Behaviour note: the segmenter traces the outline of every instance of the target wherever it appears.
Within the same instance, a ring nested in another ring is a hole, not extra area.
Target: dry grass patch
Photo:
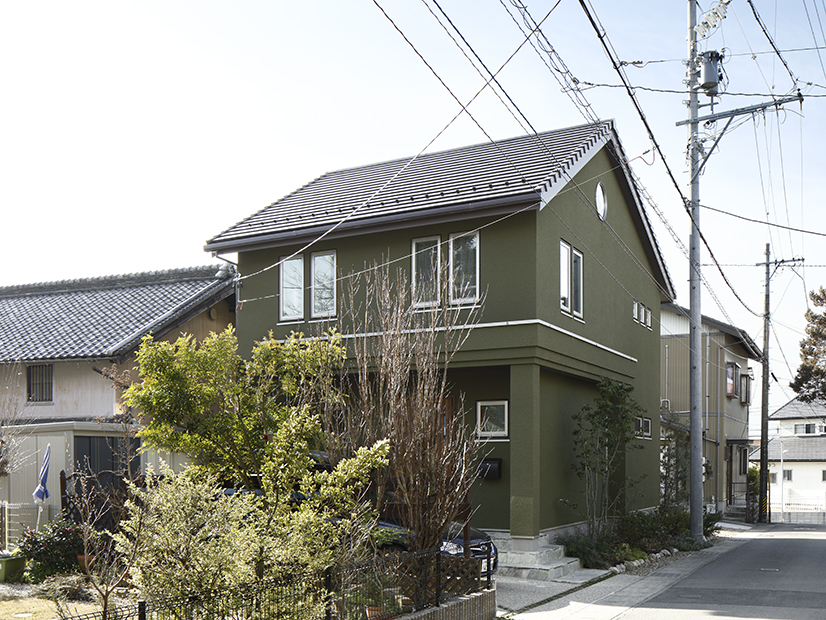
[[[60,618],[54,602],[46,599],[31,597],[15,597],[0,601],[0,618],[7,620],[52,620]],[[75,615],[84,614],[99,611],[100,607],[96,603],[65,602],[66,610]]]

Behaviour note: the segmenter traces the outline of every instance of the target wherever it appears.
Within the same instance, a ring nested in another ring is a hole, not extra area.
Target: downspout
[[[719,472],[719,454],[721,423],[721,387],[725,380],[725,367],[721,365],[721,351],[726,348],[741,344],[742,343],[735,342],[728,345],[719,345],[717,353],[718,381],[717,386],[717,423],[718,465],[716,469]],[[733,463],[734,459],[730,462],[728,467],[733,467]],[[728,493],[726,493],[726,507],[728,504]],[[748,413],[746,423],[748,429]],[[733,472],[731,472],[731,478],[733,479]],[[717,473],[714,474],[716,478]]]

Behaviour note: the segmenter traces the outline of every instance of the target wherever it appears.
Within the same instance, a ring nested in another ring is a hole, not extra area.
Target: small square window
[[[777,473],[769,473],[769,480],[770,484],[777,484]]]
[[[785,469],[783,471],[783,481],[790,482],[792,482],[792,470],[788,469],[789,470]]]
[[[477,433],[479,437],[489,437],[491,438],[508,436],[508,400],[502,400],[498,401],[477,401]]]
[[[40,365],[27,366],[27,402],[51,402],[53,399],[53,367],[50,363]]]

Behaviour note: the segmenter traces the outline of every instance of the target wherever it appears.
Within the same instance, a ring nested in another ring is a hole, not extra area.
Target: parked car
[[[469,527],[469,544],[470,554],[481,562],[481,573],[483,577],[488,577],[488,556],[490,559],[490,574],[494,575],[498,568],[498,549],[488,534],[476,528]],[[379,537],[381,541],[380,549],[389,550],[408,551],[408,539],[407,530],[401,526],[388,521],[380,520],[376,526],[382,531]],[[445,557],[460,557],[464,555],[464,545],[463,524],[455,521],[449,524],[442,537],[441,552]]]

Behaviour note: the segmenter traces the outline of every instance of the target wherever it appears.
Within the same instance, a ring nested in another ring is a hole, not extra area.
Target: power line
[[[760,26],[763,32],[776,54],[783,64],[792,80],[793,84],[797,84],[798,81],[782,54],[775,44],[771,36],[767,30],[754,5],[752,0],[747,0],[747,2],[751,8],[755,18]]]

